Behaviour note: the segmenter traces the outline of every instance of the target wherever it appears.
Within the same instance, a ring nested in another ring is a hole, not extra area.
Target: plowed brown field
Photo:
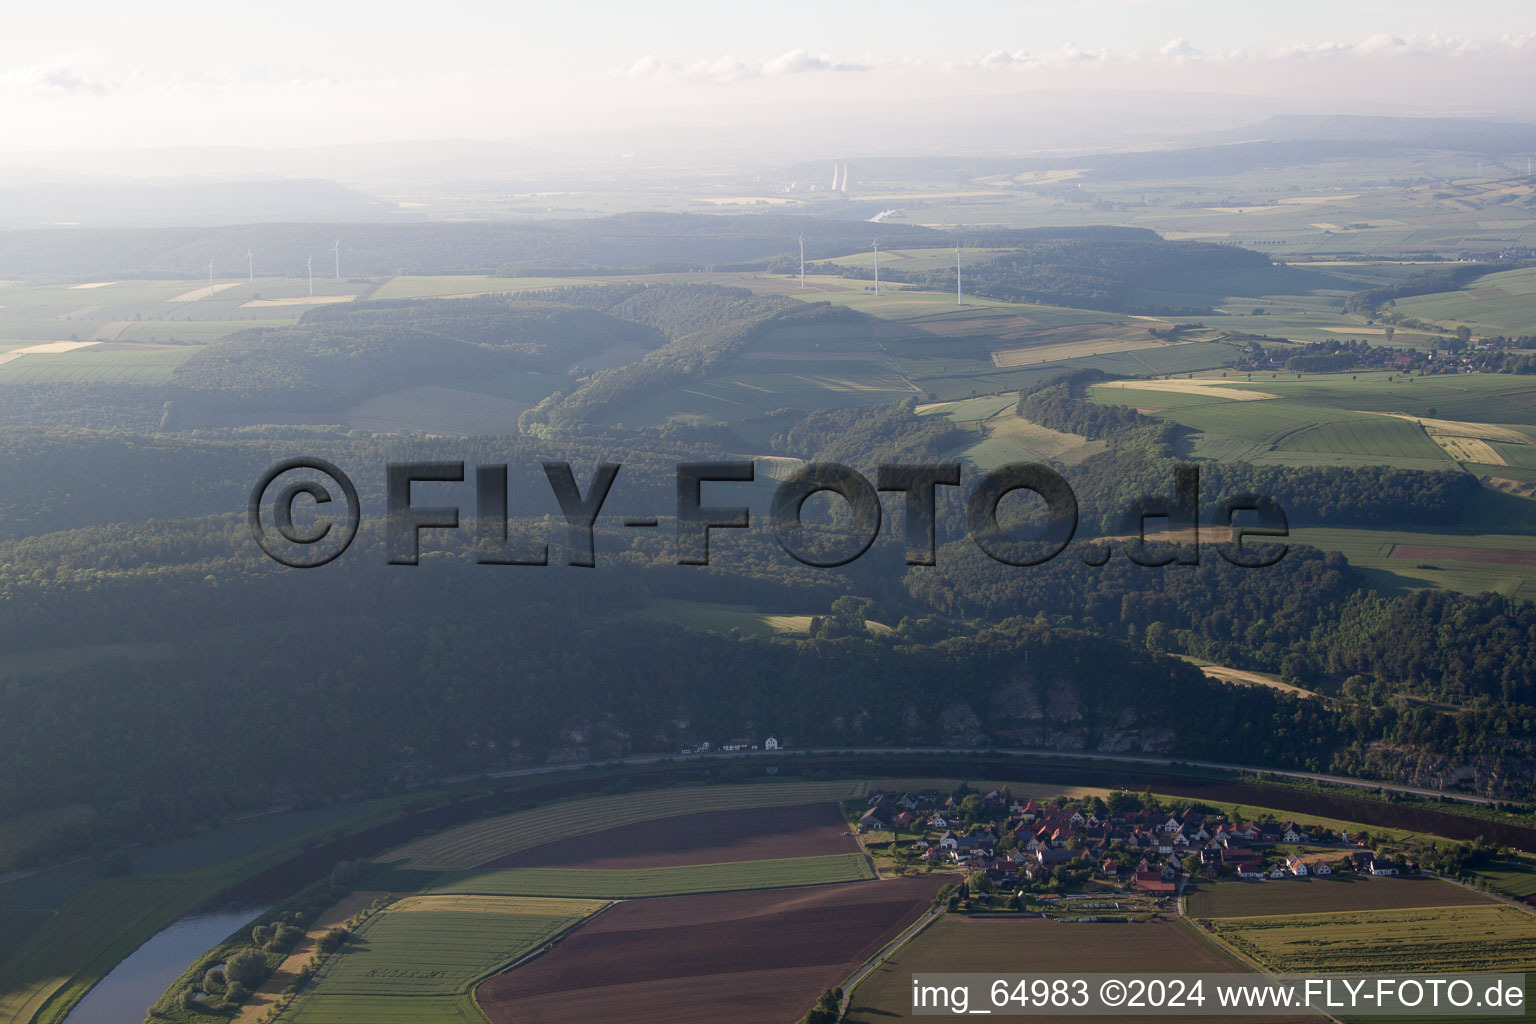
[[[643,900],[624,903],[593,920],[537,960],[480,984],[475,997],[493,1024],[567,1024],[572,1021],[636,1024],[788,1024],[807,1012],[822,989],[835,986],[925,911],[945,877],[933,876],[824,887]]]

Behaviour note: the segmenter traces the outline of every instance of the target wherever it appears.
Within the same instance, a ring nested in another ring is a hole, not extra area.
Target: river
[[[140,1024],[146,1011],[195,959],[265,912],[266,908],[258,907],[244,910],[200,913],[184,917],[152,937],[102,979],[66,1016],[63,1024]]]

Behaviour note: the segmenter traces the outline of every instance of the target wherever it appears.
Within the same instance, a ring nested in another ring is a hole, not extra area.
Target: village
[[[1167,809],[1151,798],[1117,793],[1108,805],[1102,798],[1039,800],[1013,796],[1005,789],[981,793],[962,788],[947,795],[935,789],[899,793],[873,792],[856,820],[857,833],[870,849],[884,845],[901,871],[909,867],[961,870],[996,893],[1051,893],[1094,889],[1172,895],[1179,890],[1181,875],[1198,879],[1266,882],[1350,872],[1364,876],[1395,876],[1418,871],[1412,863],[1368,848],[1369,837],[1296,822],[1246,821],[1190,807]]]

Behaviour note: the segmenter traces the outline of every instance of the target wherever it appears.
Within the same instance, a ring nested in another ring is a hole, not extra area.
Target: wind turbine
[[[872,242],[874,257],[874,289],[877,296],[880,293],[878,253],[878,240],[876,237]]]
[[[313,277],[313,257],[312,255],[307,258],[307,269],[309,285],[309,294],[312,298],[314,294]]]
[[[961,274],[960,247],[958,242],[955,247],[956,275],[956,290],[957,306],[963,305],[962,297]]]
[[[339,256],[339,238],[333,246],[333,252],[335,259],[335,276],[338,281],[340,279]]]
[[[799,283],[802,290],[805,286],[805,268],[804,237],[802,233],[799,237],[800,269],[799,276],[800,280]]]
[[[211,260],[207,267],[209,275],[210,297],[215,296],[214,283],[214,265]]]
[[[248,265],[248,280],[253,286],[254,280],[254,268],[253,255],[252,251],[248,249],[247,255]]]

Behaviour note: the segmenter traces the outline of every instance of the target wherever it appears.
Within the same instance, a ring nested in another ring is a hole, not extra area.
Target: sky
[[[537,140],[665,126],[715,125],[899,105],[942,99],[1090,91],[1281,99],[1296,109],[1536,118],[1536,5],[1527,0],[1353,2],[1226,0],[970,0],[862,3],[792,0],[749,6],[719,2],[512,4],[490,0],[330,2],[271,0],[261,4],[75,2],[12,6],[0,47],[0,157],[73,150],[238,145],[270,148],[433,138]]]

